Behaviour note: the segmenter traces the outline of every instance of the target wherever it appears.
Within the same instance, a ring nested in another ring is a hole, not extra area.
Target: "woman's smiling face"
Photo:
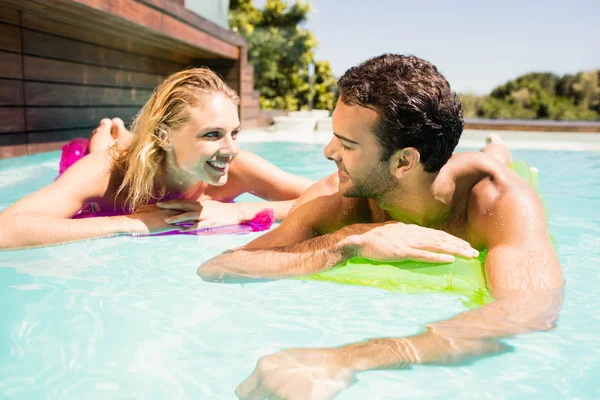
[[[203,100],[198,106],[190,107],[189,118],[181,127],[171,133],[170,138],[175,162],[178,168],[200,180],[216,186],[220,186],[226,183],[231,162],[239,152],[239,145],[237,141],[237,135],[240,128],[240,124],[237,107],[232,100],[223,93],[218,92]]]

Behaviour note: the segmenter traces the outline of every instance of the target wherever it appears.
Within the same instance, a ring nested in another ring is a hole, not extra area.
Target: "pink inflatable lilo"
[[[239,224],[207,228],[192,231],[182,232],[177,229],[191,227],[193,224],[189,222],[184,222],[176,225],[179,227],[171,231],[144,235],[136,234],[130,234],[130,236],[160,236],[180,234],[191,235],[236,234],[242,234],[267,230],[271,227],[275,220],[273,209],[267,208],[257,213],[252,220],[243,222]],[[76,138],[62,147],[62,152],[59,167],[59,176],[79,160],[88,154],[89,150],[89,140],[82,138]],[[127,214],[122,211],[103,211],[95,212],[90,210],[82,209],[71,218],[76,219],[122,215]]]

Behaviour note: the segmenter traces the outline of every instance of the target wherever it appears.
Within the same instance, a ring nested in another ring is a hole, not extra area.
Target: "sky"
[[[306,27],[312,31],[319,43],[315,53],[316,60],[329,60],[336,78],[341,76],[346,69],[374,56],[388,52],[414,55],[433,62],[446,77],[455,91],[465,93],[488,94],[494,87],[528,72],[552,72],[559,75],[600,68],[600,0],[545,0],[498,1],[492,0],[437,0],[312,0],[313,10]],[[262,8],[267,0],[254,0],[255,6]],[[288,0],[289,5],[295,0]]]

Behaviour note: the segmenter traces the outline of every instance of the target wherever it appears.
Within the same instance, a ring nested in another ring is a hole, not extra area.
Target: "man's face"
[[[378,114],[373,110],[357,106],[349,106],[339,100],[332,116],[334,133],[334,137],[324,150],[325,157],[335,162],[338,168],[339,186],[340,194],[347,197],[378,198],[393,188],[396,183],[396,178],[392,175],[387,161],[382,162],[380,158],[380,146],[374,134],[373,129],[378,118]]]

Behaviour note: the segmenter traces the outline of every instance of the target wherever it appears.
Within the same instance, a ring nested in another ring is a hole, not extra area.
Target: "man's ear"
[[[409,147],[396,151],[392,156],[390,160],[390,172],[398,179],[402,179],[417,167],[420,163],[420,154],[418,150],[412,147]]]

